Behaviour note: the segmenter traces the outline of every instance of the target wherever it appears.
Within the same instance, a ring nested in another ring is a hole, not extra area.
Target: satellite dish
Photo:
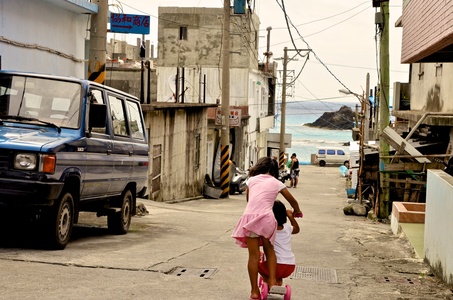
[[[168,79],[168,83],[169,87],[174,95],[176,92],[176,76],[174,75],[170,75]]]

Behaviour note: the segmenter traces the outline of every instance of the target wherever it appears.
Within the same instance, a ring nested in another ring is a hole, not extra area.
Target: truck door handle
[[[111,155],[112,154],[112,150],[107,150],[106,153],[107,151],[107,155]]]

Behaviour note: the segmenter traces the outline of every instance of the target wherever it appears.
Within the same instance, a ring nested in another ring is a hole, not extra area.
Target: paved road
[[[227,199],[207,199],[171,204],[142,200],[150,214],[140,217],[134,217],[130,233],[122,236],[108,235],[105,219],[86,214],[82,216],[80,225],[75,228],[72,240],[64,251],[49,251],[40,249],[34,241],[34,236],[17,229],[13,234],[17,239],[3,235],[0,244],[0,288],[3,299],[209,299],[248,299],[250,290],[246,267],[247,251],[236,246],[230,235],[245,206],[245,195],[234,195]],[[337,167],[302,166],[299,188],[290,190],[296,196],[305,215],[303,219],[298,219],[302,230],[293,240],[293,249],[296,255],[298,271],[292,279],[288,279],[284,282],[291,285],[293,292],[292,299],[453,299],[452,292],[429,275],[429,271],[420,259],[416,258],[406,239],[392,236],[389,225],[354,216],[345,216],[342,210],[347,201],[344,184]]]

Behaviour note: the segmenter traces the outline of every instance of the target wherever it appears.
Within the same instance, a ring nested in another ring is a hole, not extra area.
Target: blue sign
[[[150,30],[150,16],[142,15],[119,14],[111,13],[110,18],[110,32],[121,33],[149,34]]]
[[[246,6],[246,1],[244,0],[234,0],[234,14],[245,14]]]

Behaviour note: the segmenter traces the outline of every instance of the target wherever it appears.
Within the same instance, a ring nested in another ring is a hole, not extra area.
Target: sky
[[[285,0],[284,3],[288,17],[298,32],[293,27],[291,31],[297,49],[311,49],[308,61],[304,65],[305,59],[301,57],[288,63],[288,69],[296,74],[300,73],[293,90],[287,101],[341,101],[358,102],[356,97],[343,95],[338,90],[346,88],[357,94],[362,94],[366,88],[366,74],[370,73],[370,87],[373,88],[378,83],[378,41],[376,42],[375,16],[376,8],[372,8],[372,0],[353,0],[343,1],[321,0]],[[270,50],[273,54],[273,58],[279,63],[279,69],[282,70],[282,60],[284,47],[295,50],[286,23],[284,13],[281,8],[282,0],[255,0],[255,12],[260,18],[259,58],[264,62],[267,43],[267,27],[272,27],[270,34]],[[149,39],[153,45],[157,45],[158,6],[200,7],[223,7],[223,0],[109,0],[111,12],[117,13],[121,10],[127,14],[151,15],[150,34],[144,38]],[[393,94],[393,82],[408,82],[409,74],[409,65],[400,63],[401,54],[402,28],[396,28],[395,23],[402,13],[402,0],[390,2],[390,94]],[[140,35],[115,34],[115,38],[135,44]]]

